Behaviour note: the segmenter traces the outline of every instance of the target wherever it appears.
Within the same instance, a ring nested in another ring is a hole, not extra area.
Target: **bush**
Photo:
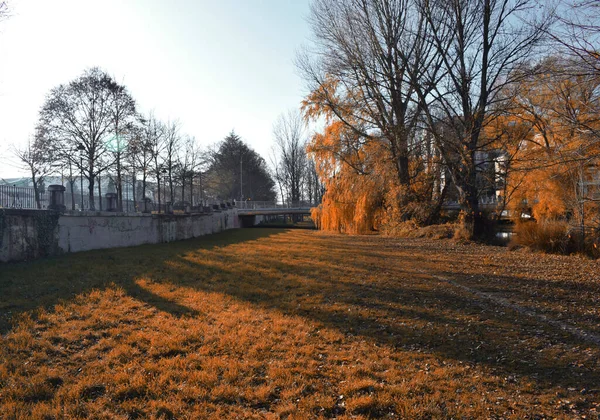
[[[543,220],[538,222],[532,221],[519,221],[515,224],[514,235],[509,246],[513,248],[520,246],[526,247],[533,250],[537,250],[549,253],[560,254],[570,254],[578,251],[578,237],[570,232],[569,226],[567,222],[555,220]]]

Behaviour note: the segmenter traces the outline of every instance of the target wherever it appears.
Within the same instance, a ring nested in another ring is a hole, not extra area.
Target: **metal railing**
[[[37,209],[38,207],[35,197],[35,191],[33,188],[25,187],[19,187],[7,185],[0,185],[0,208],[34,209]],[[40,201],[40,205],[43,210],[47,205],[47,193],[41,191],[39,195]]]
[[[306,201],[288,202],[280,203],[273,201],[223,201],[211,199],[206,199],[195,205],[191,205],[186,201],[173,203],[174,210],[178,210],[178,207],[185,208],[192,212],[205,212],[215,206],[220,208],[222,204],[228,203],[239,209],[302,209],[315,207],[319,204]],[[37,209],[34,189],[30,187],[19,187],[7,185],[0,185],[0,208]],[[122,212],[133,213],[146,211],[161,213],[167,211],[164,199],[160,207],[157,202],[139,200],[123,199]],[[86,193],[74,192],[72,195],[68,188],[64,193],[64,204],[67,211],[76,210],[74,211],[90,210],[90,196]],[[108,200],[95,194],[94,199],[94,206],[96,211],[108,209]],[[46,208],[49,203],[49,194],[45,192],[39,192],[41,209]]]
[[[245,201],[235,201],[235,207],[239,209],[246,209],[250,210],[257,209],[275,209],[298,208],[311,208],[319,205],[308,201],[301,201],[280,203],[272,201],[255,201],[247,200]]]

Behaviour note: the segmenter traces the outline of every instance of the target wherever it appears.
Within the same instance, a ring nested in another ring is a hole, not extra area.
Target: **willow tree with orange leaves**
[[[312,140],[311,151],[318,160],[336,159],[336,173],[322,173],[329,187],[323,205],[324,212],[328,213],[327,207],[338,206],[331,214],[367,214],[374,215],[393,208],[401,219],[410,218],[414,208],[424,208],[413,204],[428,194],[422,190],[423,180],[419,177],[422,170],[432,166],[423,165],[419,154],[423,149],[419,132],[420,110],[414,87],[423,71],[431,63],[430,46],[424,40],[425,23],[412,0],[357,1],[353,0],[314,0],[309,18],[315,39],[312,50],[299,57],[298,64],[311,92],[302,105],[307,118],[325,118],[329,125],[326,131]],[[344,143],[350,137],[356,139],[350,155],[370,169],[357,171],[358,162],[331,152],[332,142]],[[366,200],[346,200],[357,191],[371,190],[378,185],[378,199]],[[358,208],[350,212],[349,206],[361,206],[365,203],[378,207],[365,212]],[[338,197],[333,191],[341,192],[343,188],[349,189],[344,198]],[[426,202],[435,200],[432,185]],[[433,220],[436,216],[434,211],[422,219]],[[350,219],[346,219],[345,227],[350,225]],[[435,205],[426,208],[437,209]]]
[[[406,200],[407,187],[399,182],[392,153],[385,139],[375,134],[363,135],[364,129],[358,122],[346,123],[354,117],[348,113],[343,114],[344,122],[327,107],[321,107],[311,98],[322,93],[317,91],[310,94],[304,104],[305,115],[309,118],[325,117],[326,125],[322,133],[316,133],[309,142],[308,151],[315,162],[318,176],[325,182],[325,193],[320,206],[313,210],[313,217],[320,229],[357,233],[363,233],[375,230],[391,232],[399,222],[411,219],[418,223],[427,224],[432,222],[432,215],[439,214],[444,193],[439,182],[441,167],[438,155],[426,136],[416,136],[410,144],[415,154],[409,165],[411,201]],[[344,108],[338,105],[338,112]]]
[[[313,218],[320,229],[352,233],[362,233],[378,229],[382,215],[383,203],[389,179],[386,179],[386,174],[393,173],[390,167],[385,168],[385,162],[390,163],[390,159],[381,159],[387,152],[381,143],[366,141],[340,121],[334,121],[327,125],[323,133],[318,133],[313,136],[307,150],[315,161],[318,176],[325,181],[326,190],[321,205],[312,211]]]

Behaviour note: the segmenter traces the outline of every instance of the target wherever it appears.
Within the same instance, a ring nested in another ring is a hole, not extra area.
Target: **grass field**
[[[242,229],[184,242],[82,253],[26,263],[0,265],[0,419],[124,418],[393,418],[598,418],[600,411],[600,263],[579,258],[541,255],[444,240],[396,239],[374,236],[344,236],[304,230]]]

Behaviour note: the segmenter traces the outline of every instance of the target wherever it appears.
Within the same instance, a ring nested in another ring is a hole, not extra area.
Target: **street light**
[[[85,210],[84,209],[83,187],[83,153],[85,149],[85,147],[82,143],[78,143],[77,147],[77,151],[78,149],[80,153],[80,180],[81,200],[81,211]]]
[[[163,175],[163,185],[164,209],[163,213],[166,213],[166,177],[167,169],[163,167],[162,171],[161,172]],[[160,196],[160,191],[159,193],[159,198]],[[160,190],[160,186],[159,184],[159,188]],[[159,211],[160,213],[160,209],[159,207]]]
[[[244,153],[245,152],[241,151],[240,156],[240,202],[242,202],[244,201],[243,196],[243,165],[242,165]]]
[[[72,167],[72,163],[74,154],[77,150],[77,148],[73,147],[69,150],[68,163],[69,161],[69,182],[71,198],[71,210],[74,211],[75,209],[74,183],[75,181],[73,177]],[[61,177],[62,175],[62,166],[61,168]]]

